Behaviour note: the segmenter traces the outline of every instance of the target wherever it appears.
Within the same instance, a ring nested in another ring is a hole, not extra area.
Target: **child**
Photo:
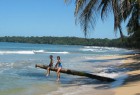
[[[60,79],[60,71],[62,68],[61,59],[60,61],[60,56],[57,56],[57,62],[55,66],[57,69],[57,81],[61,80]]]
[[[50,55],[50,63],[48,69],[47,67],[47,72],[46,76],[49,76],[50,74],[50,68],[53,67],[53,57],[54,56]]]

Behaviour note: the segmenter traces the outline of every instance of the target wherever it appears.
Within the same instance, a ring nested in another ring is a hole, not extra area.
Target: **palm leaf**
[[[101,8],[101,17],[103,21],[104,19],[104,17],[109,15],[107,14],[111,9],[110,10],[111,5],[111,1],[113,0],[102,0],[98,8],[99,11]]]
[[[88,32],[88,31],[90,28],[90,27],[94,28],[95,22],[95,14],[94,15],[93,17],[93,11],[94,13],[96,12],[96,7],[95,7],[97,3],[97,0],[90,0],[86,7],[85,7],[83,11],[80,15],[79,18],[81,27],[83,27],[83,31],[86,37]]]

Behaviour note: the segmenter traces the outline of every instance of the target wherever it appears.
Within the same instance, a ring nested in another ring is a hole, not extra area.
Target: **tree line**
[[[37,37],[32,36],[30,37],[14,36],[3,36],[5,37],[0,37],[0,42],[9,42],[24,43],[42,44],[54,44],[69,45],[77,45],[92,46],[101,46],[116,47],[122,47],[135,48],[139,48],[140,46],[138,43],[129,42],[132,40],[129,41],[129,38],[124,38],[124,39],[123,43],[122,40],[120,38],[116,39],[107,39],[109,38],[99,39],[99,38],[97,39],[93,38],[89,39],[84,38],[72,37],[53,37],[49,36]]]

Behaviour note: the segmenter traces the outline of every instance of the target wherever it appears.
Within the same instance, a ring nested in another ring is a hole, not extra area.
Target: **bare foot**
[[[58,82],[60,79],[59,77],[56,81]]]
[[[50,74],[46,74],[46,77],[50,76],[48,75]]]

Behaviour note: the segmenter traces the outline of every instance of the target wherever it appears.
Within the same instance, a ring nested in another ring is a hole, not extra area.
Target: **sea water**
[[[74,90],[78,92],[79,91],[84,88],[88,88],[88,86],[91,90],[91,84],[102,84],[102,83],[96,80],[90,79],[89,78],[70,75],[65,74],[61,74],[61,78],[60,82],[56,82],[56,73],[51,71],[51,75],[48,77],[45,76],[46,72],[46,70],[35,68],[35,64],[43,64],[48,65],[49,63],[49,55],[53,55],[54,61],[54,65],[56,62],[56,57],[59,56],[61,57],[63,68],[65,68],[82,71],[95,74],[102,75],[114,78],[119,77],[120,73],[122,73],[124,70],[115,68],[116,66],[121,64],[121,59],[117,59],[114,63],[110,64],[103,64],[103,62],[108,62],[112,61],[111,59],[105,60],[100,60],[96,59],[97,57],[104,56],[110,56],[126,54],[134,52],[135,51],[120,48],[108,47],[88,46],[66,45],[59,45],[39,44],[17,43],[11,43],[1,42],[0,45],[0,95],[58,95],[55,93],[66,95],[70,95],[69,93]],[[82,85],[81,88],[77,89],[78,90],[72,88],[66,89],[66,87],[70,87],[74,85]]]

